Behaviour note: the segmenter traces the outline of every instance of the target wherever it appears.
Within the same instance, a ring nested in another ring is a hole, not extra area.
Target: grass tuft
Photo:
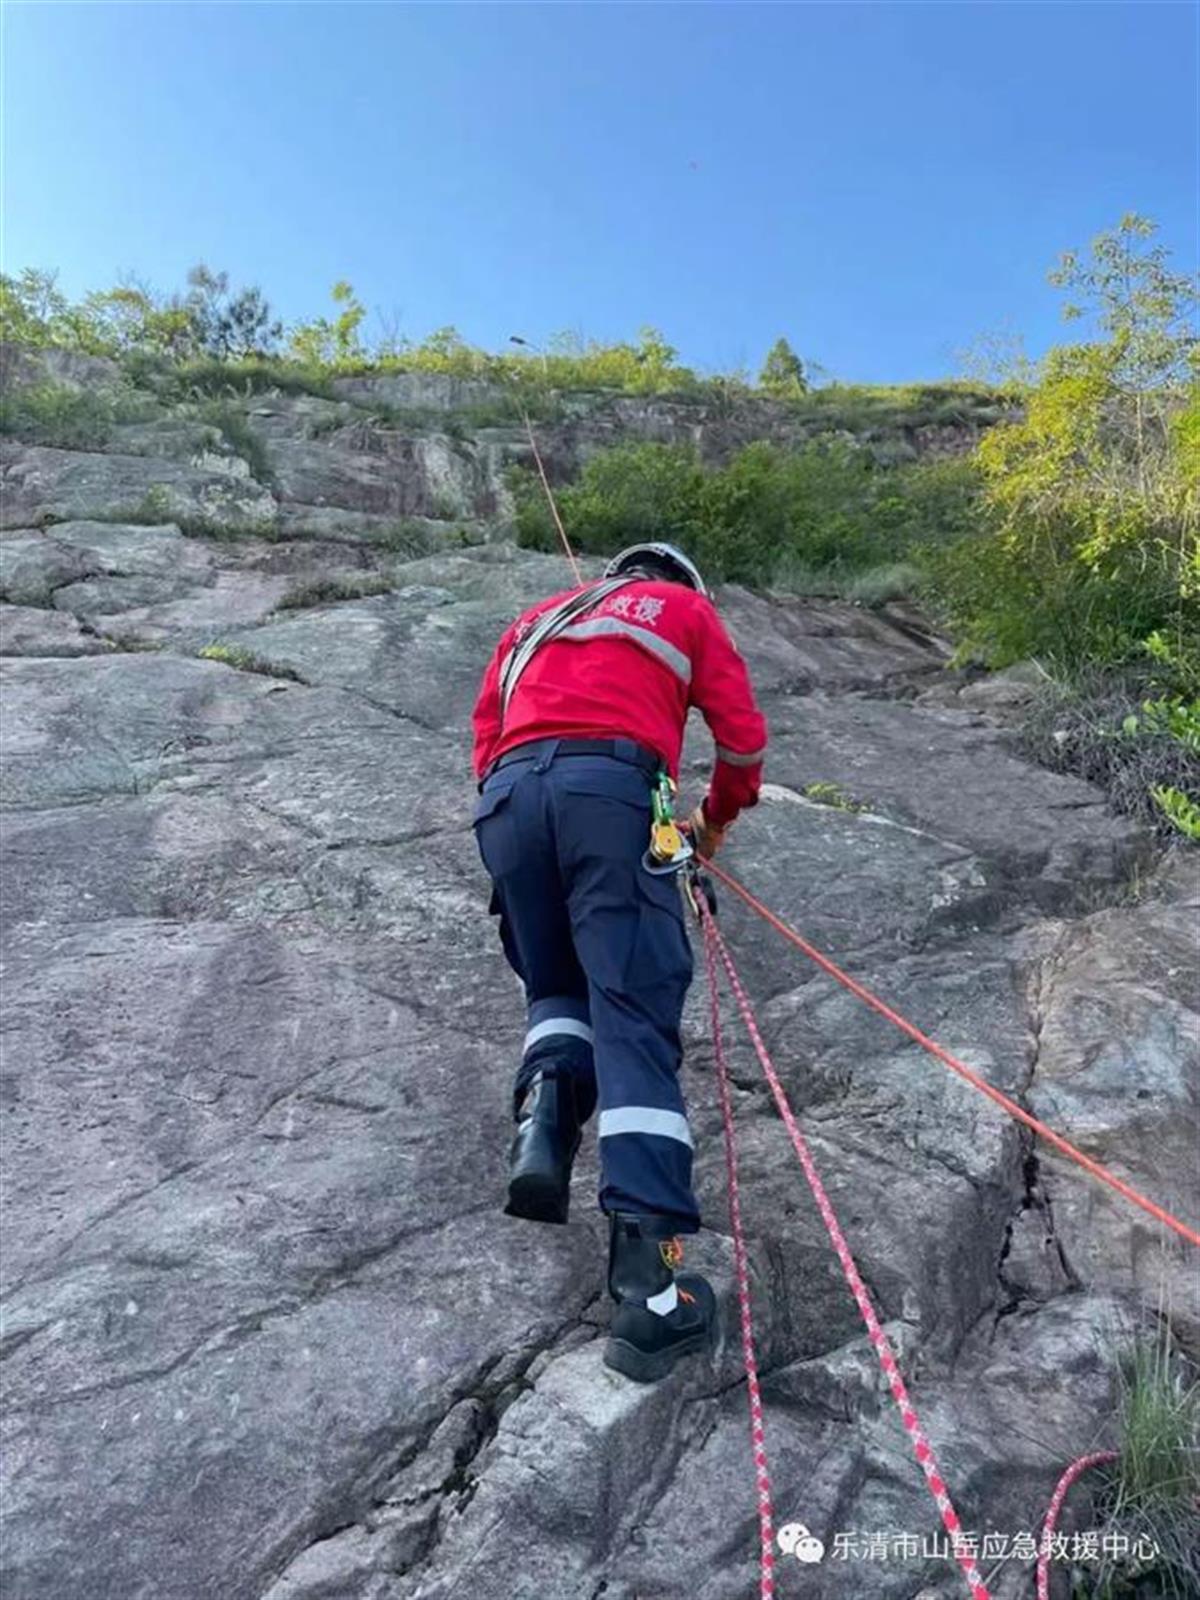
[[[853,796],[836,782],[816,781],[805,786],[802,792],[805,797],[816,804],[855,814],[866,812],[870,809],[867,803]]]
[[[432,553],[435,544],[424,526],[416,522],[400,521],[380,528],[371,529],[362,536],[362,543],[399,555],[413,559]]]
[[[240,671],[289,680],[298,683],[305,681],[296,670],[285,664],[272,663],[244,646],[222,644],[217,641],[199,650],[200,659],[218,662]]]
[[[373,575],[349,576],[319,579],[298,586],[284,595],[276,607],[277,611],[299,610],[327,603],[363,599],[391,593],[393,585],[385,578]]]
[[[917,567],[908,563],[893,563],[864,571],[846,583],[844,590],[845,598],[853,603],[872,608],[881,606],[891,601],[910,598],[921,590],[922,574]]]
[[[1120,1453],[1097,1499],[1105,1530],[1158,1553],[1138,1559],[1104,1557],[1081,1591],[1090,1600],[1121,1600],[1127,1596],[1162,1596],[1177,1600],[1193,1600],[1200,1592],[1200,1386],[1174,1353],[1165,1327],[1160,1335],[1135,1347],[1120,1369]]]

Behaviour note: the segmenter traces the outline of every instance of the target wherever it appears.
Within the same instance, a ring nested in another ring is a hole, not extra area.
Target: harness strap
[[[501,718],[505,715],[520,678],[539,649],[566,629],[579,616],[595,607],[617,590],[636,580],[631,574],[597,581],[578,593],[572,594],[542,614],[520,643],[510,651],[501,668],[500,683]]]

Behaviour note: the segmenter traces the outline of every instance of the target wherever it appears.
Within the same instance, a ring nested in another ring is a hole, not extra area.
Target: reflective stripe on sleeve
[[[717,758],[725,763],[737,767],[749,767],[760,764],[764,759],[766,752],[766,746],[754,752],[740,753],[718,744],[715,751]]]

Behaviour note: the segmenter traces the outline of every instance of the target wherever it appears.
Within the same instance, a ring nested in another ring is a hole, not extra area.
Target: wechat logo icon
[[[780,1548],[785,1554],[794,1556],[800,1563],[807,1565],[821,1563],[825,1554],[825,1547],[822,1541],[810,1533],[808,1527],[802,1523],[794,1522],[785,1525],[778,1531],[777,1542]]]

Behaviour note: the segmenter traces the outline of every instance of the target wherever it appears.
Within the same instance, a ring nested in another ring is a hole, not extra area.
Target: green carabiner
[[[692,853],[674,818],[674,798],[678,788],[666,769],[661,769],[657,775],[651,796],[652,802],[651,835],[646,864],[649,870],[672,870]]]

